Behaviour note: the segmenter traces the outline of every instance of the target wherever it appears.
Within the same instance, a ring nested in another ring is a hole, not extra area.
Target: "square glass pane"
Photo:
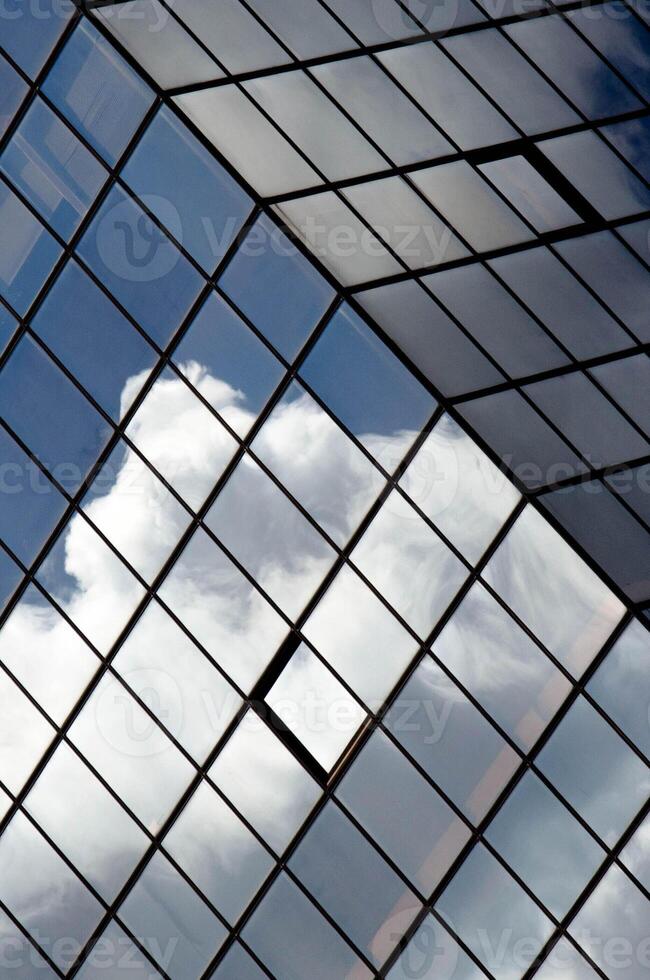
[[[376,730],[346,773],[336,792],[337,797],[424,896],[429,896],[471,836],[468,828],[385,734]]]
[[[524,775],[487,829],[486,837],[513,869],[557,918],[563,918],[604,859],[605,852],[536,775],[529,770]]]
[[[578,697],[536,759],[538,767],[609,847],[615,844],[633,817],[650,795],[650,780],[647,766],[639,759],[614,730],[583,697]]]
[[[127,2],[95,8],[94,14],[109,30],[134,58],[139,65],[164,89],[173,88],[221,78],[224,74],[210,55],[187,33],[182,24],[171,15],[169,10],[156,0],[127,0]]]
[[[244,240],[219,280],[219,285],[237,305],[239,309],[264,335],[285,358],[292,360],[334,298],[334,290],[322,277],[313,265],[266,215],[261,215]]]
[[[156,833],[190,782],[195,771],[154,721],[134,699],[127,689],[113,676],[107,674],[99,682],[69,730],[70,739],[151,833]]]
[[[65,239],[69,239],[93,203],[107,176],[106,170],[63,122],[38,97],[31,105],[0,158],[0,168],[53,228]]]
[[[419,910],[419,902],[415,895],[394,872],[334,803],[329,801],[320,813],[290,859],[288,865],[316,899],[375,966],[379,966],[385,961]]]
[[[153,94],[141,77],[122,59],[113,44],[102,37],[88,19],[82,18],[50,72],[43,86],[43,93],[53,101],[73,125],[110,164],[115,164],[126,147],[153,101]]]
[[[38,941],[39,937],[48,937],[47,951],[56,965],[65,973],[75,960],[104,914],[104,909],[75,874],[22,813],[17,812],[0,838],[0,899],[30,934]],[[34,971],[24,977],[33,978]]]
[[[204,5],[203,0],[177,0],[173,9],[191,30],[206,44],[228,71],[234,74],[289,63],[291,58],[258,20],[237,0],[222,0],[217,4]]]
[[[557,191],[550,185],[527,159],[521,155],[502,159],[479,165],[478,168],[513,206],[534,228],[539,234],[580,223],[580,217]],[[543,141],[540,148],[544,149],[547,143]]]
[[[5,58],[0,55],[0,137],[5,132],[28,90],[28,85],[15,70]]]
[[[450,416],[444,414],[410,464],[400,482],[400,486],[423,512],[472,563],[476,562],[502,526],[518,502],[520,495],[505,474],[499,470]]]
[[[52,269],[62,250],[53,237],[4,182],[0,181],[0,294],[20,316],[26,313]]]
[[[312,68],[311,73],[352,117],[360,124],[371,139],[399,166],[431,159],[453,152],[453,146],[431,123],[374,60],[366,56],[335,61]],[[346,11],[352,8],[346,2]]]
[[[211,385],[204,385],[203,392],[220,415],[242,438],[248,432],[264,406],[284,375],[284,367],[225,300],[215,292],[211,292],[174,351],[173,360],[188,380],[210,378]]]
[[[159,851],[154,856],[118,910],[119,917],[156,962],[160,964],[172,980],[180,980],[201,975],[227,936],[226,929],[195,892]]]
[[[241,461],[205,517],[207,526],[277,604],[292,618],[297,617],[329,570],[335,559],[335,553],[324,539],[277,486],[251,458],[246,456]]]
[[[528,505],[486,566],[484,578],[565,667],[578,678],[591,662],[623,615],[624,606],[540,514]]]
[[[7,674],[4,670],[0,670],[0,702],[2,709],[0,716],[0,780],[13,794],[18,794],[36,766],[55,735],[55,730]]]
[[[158,355],[111,301],[75,261],[69,261],[49,292],[30,325],[116,423],[128,410],[157,360]]]
[[[415,172],[412,176],[413,181],[450,224],[476,251],[487,251],[524,242],[534,238],[533,234],[470,164],[465,161],[458,161]]]
[[[384,485],[384,478],[361,451],[298,382],[293,382],[271,413],[252,444],[253,451],[336,543],[342,546],[354,531]],[[388,439],[379,451],[392,462],[406,451],[409,439],[400,432],[395,440]]]
[[[257,590],[200,527],[183,551],[159,590],[160,597],[214,659],[243,690],[249,691],[280,645],[287,632],[287,625]]]
[[[175,234],[180,230],[181,236],[178,240],[207,272],[211,273],[240,230],[252,207],[252,201],[240,186],[167,107],[162,107],[142,137],[120,175],[154,214]],[[169,210],[170,203],[176,211]]]
[[[378,709],[414,657],[417,650],[417,643],[392,614],[348,566],[344,566],[307,620],[302,631],[306,637],[369,708],[374,711]]]
[[[384,719],[386,727],[436,784],[474,824],[479,823],[503,790],[520,764],[520,757],[444,672],[429,657],[425,657],[394,700]]]
[[[361,707],[340,682],[302,642],[265,697],[266,702],[285,725],[300,741],[326,771],[330,771],[358,730],[366,715]]]
[[[231,685],[177,624],[156,602],[151,602],[130,633],[113,661],[113,666],[125,681],[148,705],[161,723],[198,762],[202,763],[241,707],[242,700]]]
[[[553,931],[553,924],[550,920],[482,844],[478,842],[434,907],[497,980],[511,980],[523,976]],[[509,939],[504,950],[503,939],[507,934]]]
[[[160,347],[164,348],[188,312],[203,285],[203,281],[189,262],[132,198],[115,185],[93,218],[78,247],[79,255],[128,312]],[[165,220],[175,234],[177,215],[172,204],[165,205]]]
[[[648,711],[650,703],[650,633],[636,620],[632,620],[610,651],[588,684],[587,689],[627,736],[650,758],[650,729]]]
[[[237,450],[237,442],[225,427],[192,391],[182,378],[167,368],[161,374],[148,392],[127,428],[126,435],[162,476],[195,511],[199,509]],[[189,371],[189,379],[200,394],[209,396],[218,381],[195,364],[195,369]]]
[[[481,584],[477,583],[471,589],[433,644],[433,653],[440,659],[518,745],[527,750],[532,748],[572,688],[569,682]]]
[[[74,13],[74,6],[57,0],[39,0],[38,4],[24,3],[8,5],[3,15],[8,22],[3,33],[3,45],[9,54],[31,79],[37,76]]]
[[[175,822],[164,840],[165,849],[214,906],[233,924],[237,920],[275,864],[274,860],[235,813],[207,783],[202,782]]]
[[[76,490],[108,441],[111,433],[104,419],[33,340],[26,336],[21,339],[2,369],[0,389],[0,413],[18,435],[69,492]]]
[[[299,762],[260,719],[256,714],[248,710],[207,774],[244,817],[276,853],[281,854],[320,797],[320,788]]]
[[[372,974],[353,951],[285,872],[281,872],[242,930],[242,937],[271,972],[271,976],[281,977],[285,980],[303,980],[307,976],[312,980],[330,980],[334,977],[352,977],[356,980],[370,980]]]
[[[113,901],[149,845],[149,839],[67,744],[61,742],[26,798],[25,808],[50,838],[72,862],[85,878],[107,902]]]
[[[516,132],[501,114],[439,48],[430,42],[393,48],[378,55],[380,61],[442,128],[444,132],[464,150],[516,138]]]
[[[100,661],[79,635],[35,586],[30,583],[3,624],[0,634],[0,658],[16,678],[38,702],[55,722],[62,723],[100,666]]]
[[[312,187],[322,182],[317,173],[267,118],[247,94],[234,84],[174,96],[174,102],[225,157],[242,178],[259,194],[266,197]]]
[[[393,490],[351,554],[351,561],[381,593],[422,639],[426,638],[466,578],[468,571],[442,540],[397,490]]]

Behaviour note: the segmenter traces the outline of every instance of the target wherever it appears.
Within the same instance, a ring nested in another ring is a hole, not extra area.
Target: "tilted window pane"
[[[284,44],[288,46],[299,59],[306,59],[349,49],[357,46],[350,36],[316,0],[250,0],[249,4]]]
[[[637,119],[632,119],[602,127],[599,131],[622,155],[646,180],[650,180],[650,116]]]
[[[73,5],[50,0],[39,1],[38,5],[25,3],[9,6],[5,11],[6,22],[2,42],[8,53],[31,78],[36,78],[58,40],[62,35],[74,12]]]
[[[436,980],[440,977],[454,976],[454,980],[484,980],[485,974],[474,962],[436,918],[429,913],[395,964],[387,975],[388,980],[414,980],[414,976],[421,980]]]
[[[637,879],[646,889],[650,891],[650,817],[646,816],[630,840],[620,853],[620,859],[627,869],[632,872]]]
[[[28,90],[28,86],[6,59],[0,55],[0,137],[5,132]]]
[[[650,358],[647,353],[634,356],[593,367],[589,372],[615,400],[618,404],[646,433],[650,435]]]
[[[12,980],[32,980],[36,969],[40,980],[55,980],[59,975],[50,967],[25,935],[4,911],[0,908],[0,942],[4,948],[8,949],[12,965]]]
[[[160,975],[151,962],[126,934],[115,920],[111,920],[90,951],[78,973],[79,980],[158,980]],[[165,952],[165,959],[169,950],[168,948]]]
[[[650,633],[634,619],[616,642],[586,688],[628,737],[630,737],[650,759],[650,727],[648,723],[648,706],[650,702]]]
[[[0,716],[0,779],[12,793],[18,794],[53,739],[55,731],[51,724],[42,716],[4,670],[0,670],[0,702],[2,709]]]
[[[395,0],[376,0],[374,4],[363,3],[349,3],[344,0],[328,0],[328,6],[365,45],[384,43],[418,35],[423,33],[405,9],[399,7]]]
[[[292,58],[238,0],[222,0],[217,4],[204,5],[203,0],[176,0],[174,10],[187,25],[210,49],[227,69],[234,74],[288,63]]]
[[[478,169],[501,193],[518,212],[540,233],[556,230],[563,227],[579,224],[581,219],[565,200],[523,156],[514,156],[479,165]],[[538,145],[545,149],[546,141]]]
[[[580,31],[644,98],[650,98],[650,84],[648,80],[648,71],[650,64],[648,53],[648,31],[631,13],[626,3],[615,0],[602,5],[597,16],[587,10],[571,10],[568,15],[571,21]]]
[[[268,980],[268,976],[257,964],[238,942],[234,942],[209,980]]]
[[[0,181],[0,294],[14,309],[19,315],[25,315],[61,253],[61,249],[53,237],[4,182]]]

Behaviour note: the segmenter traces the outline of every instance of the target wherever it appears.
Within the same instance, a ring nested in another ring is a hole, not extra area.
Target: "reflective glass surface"
[[[0,294],[20,316],[26,313],[61,253],[61,248],[49,232],[4,182],[0,182]]]

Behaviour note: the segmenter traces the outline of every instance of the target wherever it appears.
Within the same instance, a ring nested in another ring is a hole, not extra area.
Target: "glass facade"
[[[0,20],[0,976],[8,978],[216,980],[482,980],[644,980],[650,968],[650,247],[648,13],[641,1],[517,0],[122,0],[41,0],[4,5]]]

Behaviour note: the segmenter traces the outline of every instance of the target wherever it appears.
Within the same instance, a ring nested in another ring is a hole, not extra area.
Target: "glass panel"
[[[599,57],[559,15],[521,21],[504,27],[505,31],[575,105],[582,112],[589,118],[598,118],[623,112],[641,107],[639,101],[625,84],[619,80]]]
[[[157,980],[160,976],[151,963],[113,919],[92,948],[76,976],[81,980]],[[167,965],[168,948],[161,958],[163,967]]]
[[[106,170],[81,143],[72,132],[38,97],[29,108],[0,159],[0,166],[14,184],[61,236],[69,239],[95,199],[107,175]]]
[[[328,6],[365,45],[378,44],[420,35],[422,31],[410,16],[405,8],[400,8],[394,0],[376,0],[372,3],[362,2],[351,3],[346,0],[328,0]]]
[[[417,281],[412,280],[392,284],[359,293],[355,298],[421,372],[445,394],[449,396],[500,383],[505,378],[459,329]]]
[[[646,29],[631,13],[626,3],[614,1],[602,5],[599,11],[600,16],[595,16],[589,11],[571,10],[568,15],[573,24],[585,35],[604,56],[645,99],[650,98],[650,85],[648,81],[648,71],[650,67],[650,60],[648,56],[648,34]]]
[[[159,346],[164,348],[192,305],[203,284],[198,274],[167,237],[136,203],[119,188],[114,186],[90,224],[78,247],[78,253],[130,314]],[[165,219],[175,235],[177,214],[169,202],[165,207]]]
[[[347,188],[343,191],[344,196],[376,232],[411,269],[418,269],[466,257],[470,254],[450,230],[424,202],[420,196],[401,178],[390,177]]]
[[[603,127],[599,131],[640,174],[645,180],[650,181],[650,117],[645,117],[616,123]]]
[[[132,630],[113,661],[113,665],[125,681],[151,709],[161,723],[198,762],[202,763],[242,705],[241,698],[186,634],[156,602],[151,602]]]
[[[273,974],[286,980],[303,980],[307,976],[312,980],[331,980],[335,977],[370,980],[372,974],[361,962],[353,951],[283,871],[274,882],[262,901],[242,930],[242,936]]]
[[[261,215],[244,240],[219,281],[219,285],[234,301],[246,317],[259,329],[284,357],[291,360],[322,317],[334,297],[334,291],[319,274],[314,266],[266,215]]]
[[[630,251],[609,232],[604,231],[593,235],[557,243],[555,247],[559,253],[596,293],[629,328],[637,333],[641,340],[650,341],[650,326],[647,315],[648,305],[650,301],[650,284],[646,270]]]
[[[201,506],[237,450],[237,442],[215,416],[195,395],[187,384],[169,369],[165,369],[151,388],[127,428],[126,435],[186,502],[196,511]],[[197,363],[189,373],[189,379],[200,394],[210,396],[218,382]]]
[[[113,901],[144,854],[149,844],[147,837],[71,749],[63,742],[58,747],[27,797],[24,808],[36,819],[44,831],[107,902]]]
[[[561,938],[548,954],[541,967],[534,975],[536,980],[569,980],[594,980],[600,976],[591,966],[578,951],[575,946],[565,938]]]
[[[18,326],[18,320],[4,306],[0,306],[0,357],[4,354],[13,338]]]
[[[423,282],[454,316],[458,318],[473,336],[512,377],[524,376],[568,364],[568,360],[519,304],[481,264],[475,263],[424,277]]]
[[[121,440],[101,467],[81,502],[82,510],[145,581],[152,582],[174,549],[190,522],[190,515],[136,453]]]
[[[483,818],[509,781],[520,762],[520,758],[453,682],[429,657],[425,657],[399,694],[385,716],[385,725],[425,771],[475,825]]]
[[[174,5],[175,11],[201,40],[210,48],[227,70],[235,74],[288,63],[291,58],[244,6],[237,0],[222,0],[217,4],[206,5],[202,0],[178,0]]]
[[[608,220],[628,216],[650,208],[650,191],[644,184],[608,146],[596,133],[590,131],[570,134],[538,143],[539,148],[588,201]]]
[[[485,975],[442,925],[430,913],[422,923],[387,976],[389,980],[433,980],[452,977],[456,980],[484,980]]]
[[[4,134],[24,97],[28,90],[28,85],[18,74],[5,58],[0,55],[0,137]]]
[[[496,28],[463,34],[442,40],[442,45],[476,80],[514,122],[528,134],[545,132],[578,123],[580,118],[563,99],[505,37]]]
[[[647,924],[650,918],[650,902],[619,868],[615,866],[610,868],[569,927],[570,933],[599,967],[609,975],[614,973],[628,980],[642,980],[647,974]]]
[[[647,767],[585,699],[579,696],[536,759],[538,767],[609,846],[615,844],[633,817],[650,794],[650,784]]]
[[[523,621],[574,676],[580,676],[592,660],[623,615],[624,607],[573,550],[533,508],[528,505],[485,568],[484,577]]]
[[[167,975],[174,980],[178,980],[201,975],[227,935],[226,929],[166,859],[158,852],[153,857],[145,870],[120,907],[119,916],[157,963],[165,968]]]
[[[111,301],[74,261],[69,261],[47,295],[31,324],[32,328],[116,423],[128,410],[157,360],[157,355],[142,335],[137,332]]]
[[[442,895],[435,907],[497,980],[512,980],[523,975],[534,961],[537,954],[553,931],[553,924],[493,856],[479,842],[473,850]],[[507,934],[508,939],[505,950],[503,939]]]
[[[253,204],[247,194],[169,109],[163,106],[149,126],[120,175],[154,214],[176,235],[180,227],[179,242],[210,274],[238,234]]]
[[[515,138],[516,132],[503,117],[472,84],[438,47],[427,42],[393,49],[379,54],[379,59],[427,112],[462,149],[466,150]]]
[[[196,126],[228,160],[237,172],[263,197],[299,190],[322,183],[316,171],[305,161],[283,136],[263,115],[247,95],[233,84],[175,96],[174,101]]]
[[[61,249],[49,232],[4,183],[0,182],[0,260],[0,293],[19,315],[25,315],[61,253]]]
[[[128,0],[124,3],[97,8],[93,12],[134,58],[141,67],[164,89],[193,84],[223,77],[224,73],[213,60],[190,36],[179,22],[156,0]]]
[[[650,729],[648,713],[650,702],[650,635],[637,620],[633,620],[614,645],[588,684],[587,690],[594,697],[621,729],[650,759]]]
[[[268,976],[242,947],[239,943],[235,941],[230,948],[214,973],[210,976],[209,980],[267,980]]]
[[[319,787],[302,765],[255,714],[249,710],[209,770],[209,776],[230,800],[241,814],[278,854],[284,850],[320,796]]]
[[[35,586],[30,584],[4,623],[0,632],[0,658],[17,679],[38,702],[55,722],[62,723],[99,667],[100,661],[81,638]]]
[[[308,648],[305,644],[301,643],[289,662],[265,697],[266,702],[285,725],[302,743],[326,771],[331,770],[343,751],[354,736],[365,717],[365,712],[337,679]]]
[[[410,464],[400,482],[402,488],[425,514],[471,562],[475,563],[500,529],[521,497],[505,474],[498,469],[450,416],[444,414]]]
[[[284,202],[274,209],[341,284],[347,286],[395,274],[403,271],[401,266],[366,225],[361,221],[335,192],[327,192]]]
[[[539,234],[580,223],[581,219],[561,196],[523,156],[515,156],[481,164],[478,168]],[[545,141],[539,144],[543,150],[551,141]]]
[[[516,215],[481,176],[465,161],[457,161],[413,173],[412,180],[459,233],[478,251],[486,251],[520,243],[531,239],[533,235]]]
[[[311,73],[352,116],[396,165],[403,165],[431,159],[453,152],[453,147],[400,90],[376,62],[365,56],[336,61],[312,68]],[[346,10],[350,10],[350,4],[346,2]]]
[[[4,19],[9,22],[3,32],[3,45],[9,54],[31,78],[35,78],[43,66],[74,12],[73,5],[50,0],[40,0],[36,5],[25,3],[10,5],[4,10]]]
[[[586,359],[629,347],[629,337],[597,301],[547,248],[534,248],[491,260],[489,265],[517,294],[530,309],[568,349],[577,359]]]
[[[570,683],[487,591],[478,582],[472,588],[433,645],[433,652],[454,674],[468,691],[479,701],[506,732],[525,750],[532,748],[572,688]]]
[[[22,813],[17,812],[0,838],[0,898],[34,938],[48,937],[47,951],[57,966],[66,973],[103,916],[103,908]],[[34,971],[25,976],[34,977]]]
[[[256,839],[250,831],[211,787],[202,782],[175,822],[164,842],[165,849],[189,876],[192,881],[229,922],[234,923],[255,894],[275,863],[271,856]]]
[[[640,883],[644,886],[646,890],[650,892],[650,816],[646,816],[628,843],[622,850],[620,854],[620,859],[627,869],[632,872]]]
[[[611,403],[584,374],[577,372],[527,385],[524,389],[547,417],[566,433],[567,437],[595,468],[645,456],[650,447],[647,441],[625,420]]]
[[[0,702],[2,709],[0,716],[0,779],[12,793],[18,794],[55,735],[54,729],[37,710],[17,686],[4,671],[0,669]]]
[[[361,751],[339,785],[335,794],[423,895],[430,895],[470,837],[470,831],[451,809],[386,736],[377,729]]]
[[[244,437],[284,375],[284,367],[222,298],[212,291],[175,349],[173,359],[187,380],[210,378],[211,385],[204,385],[203,393],[220,415],[240,436]]]
[[[316,899],[376,966],[381,965],[389,955],[419,910],[419,903],[414,893],[410,891],[333,802],[328,802],[308,831],[289,861],[289,867],[307,887]]]
[[[156,833],[194,775],[194,770],[150,717],[137,703],[125,687],[114,677],[105,674],[69,730],[70,739],[152,833]]]
[[[18,435],[48,468],[55,478],[71,492],[77,489],[110,437],[108,426],[99,414],[50,359],[28,336],[23,336],[2,369],[0,391],[0,412]]]
[[[333,563],[335,554],[319,533],[250,457],[244,457],[206,516],[206,523],[221,542],[290,617],[297,617]]]
[[[39,980],[55,980],[59,975],[52,970],[23,933],[2,909],[0,909],[0,942],[5,960],[10,962],[12,980],[33,980],[36,970]],[[39,937],[42,943],[44,937]]]
[[[302,630],[306,637],[371,710],[378,710],[416,653],[417,643],[404,629],[388,610],[349,567],[345,566],[340,571],[306,622]],[[350,610],[354,610],[354,616],[350,616]]]
[[[297,500],[341,547],[350,537],[384,485],[384,479],[371,463],[331,418],[297,382],[293,382],[282,399],[275,407],[252,444],[252,449]],[[394,440],[388,439],[378,452],[393,463],[396,457],[401,458],[411,440],[410,432],[406,439],[401,431]]]
[[[122,59],[113,45],[102,37],[85,17],[79,23],[43,84],[43,93],[54,102],[75,127],[109,163],[115,164],[139,125],[153,100],[153,94],[137,73]]]
[[[262,77],[243,83],[245,89],[313,163],[329,180],[338,180],[385,169],[386,161],[368,142],[365,138],[303,71],[292,71]]]
[[[249,0],[249,6],[256,11],[283,43],[289,47],[300,60],[334,53],[356,47],[350,36],[316,0]]]
[[[23,577],[23,573],[20,569],[3,550],[0,550],[0,612],[6,607],[7,601],[13,594]]]
[[[390,603],[420,637],[427,637],[468,575],[466,569],[435,532],[422,519],[396,489],[389,496],[352,553],[351,560]]]
[[[279,646],[287,632],[286,624],[256,589],[203,531],[199,527],[159,590],[159,595],[211,655],[245,691],[250,689]]]
[[[524,775],[487,829],[486,838],[502,855],[514,870],[557,918],[564,917],[605,857],[604,851],[535,774],[528,770]]]

